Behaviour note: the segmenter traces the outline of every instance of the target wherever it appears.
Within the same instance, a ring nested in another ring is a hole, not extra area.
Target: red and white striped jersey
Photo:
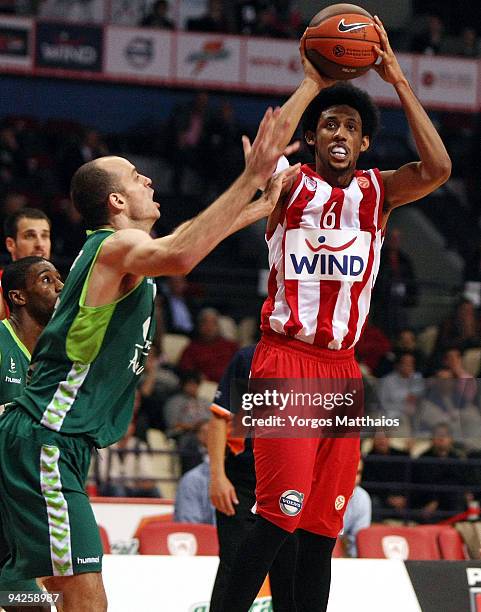
[[[262,308],[261,327],[263,331],[274,331],[320,347],[338,350],[353,347],[359,339],[369,311],[372,290],[378,272],[383,235],[381,228],[384,191],[379,170],[356,171],[348,188],[332,187],[319,176],[311,165],[304,165],[289,195],[280,220],[273,234],[266,237],[269,250],[269,267],[268,296]]]

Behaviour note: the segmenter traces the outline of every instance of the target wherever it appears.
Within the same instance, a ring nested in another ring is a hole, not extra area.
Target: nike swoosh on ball
[[[371,25],[370,23],[359,23],[347,24],[347,26],[344,22],[344,19],[342,19],[339,24],[337,29],[341,32],[347,32],[362,28]]]

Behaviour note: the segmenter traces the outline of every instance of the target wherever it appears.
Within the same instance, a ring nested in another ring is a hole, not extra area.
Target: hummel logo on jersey
[[[10,358],[10,365],[9,372],[14,373],[16,373],[16,364],[13,358],[11,356]]]
[[[368,23],[361,23],[361,22],[350,24],[345,24],[345,22],[344,18],[339,22],[338,26],[338,30],[341,32],[349,32],[364,28],[372,24]]]
[[[77,557],[77,563],[80,564],[84,564],[99,563],[100,561],[99,555],[95,557],[91,557],[81,558]]]

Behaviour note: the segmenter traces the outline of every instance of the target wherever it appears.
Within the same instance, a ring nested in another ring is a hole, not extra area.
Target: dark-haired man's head
[[[154,192],[151,186],[151,179],[139,173],[135,167],[126,159],[114,156],[106,156],[83,164],[74,174],[71,184],[71,198],[76,208],[82,216],[86,225],[91,229],[95,229],[105,226],[112,226],[116,229],[131,228],[150,230],[153,224],[160,217],[158,204],[154,202],[153,197]]]
[[[17,211],[5,219],[4,224],[5,245],[13,261],[30,256],[39,256],[50,260],[51,250],[51,224],[49,219],[45,213],[38,209],[25,207]]]
[[[46,325],[51,317],[58,297],[63,286],[59,273],[53,264],[44,258],[33,256],[29,256],[18,260],[8,265],[4,270],[2,278],[2,286],[4,298],[13,316],[21,309],[25,309],[28,314],[41,325]]]
[[[344,175],[354,171],[360,153],[367,150],[378,129],[379,123],[379,112],[367,93],[349,84],[338,84],[321,91],[308,107],[303,116],[303,128],[305,140],[315,155],[316,163],[316,169],[321,175],[340,174]]]

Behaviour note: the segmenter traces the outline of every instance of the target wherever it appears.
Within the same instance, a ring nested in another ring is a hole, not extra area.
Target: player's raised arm
[[[382,172],[385,191],[385,199],[384,214],[386,219],[392,209],[426,196],[448,180],[451,170],[451,161],[444,145],[436,129],[412,90],[400,66],[390,45],[386,31],[379,18],[375,17],[376,27],[381,39],[381,48],[374,47],[382,61],[374,67],[382,79],[393,85],[398,95],[407,118],[421,161],[409,163],[396,170]]]
[[[272,175],[279,157],[285,149],[282,136],[286,129],[285,121],[281,119],[281,109],[268,109],[261,123],[244,171],[228,190],[221,195],[214,203],[196,217],[180,226],[172,235],[154,240],[144,233],[134,229],[127,229],[116,232],[106,243],[99,258],[99,264],[107,264],[121,274],[131,274],[139,276],[149,276],[187,273],[218,245],[222,240],[233,232],[269,214],[276,202],[282,185],[282,176],[271,182],[271,186],[257,202],[250,203],[259,184],[265,184]],[[291,171],[296,173],[297,167]]]

